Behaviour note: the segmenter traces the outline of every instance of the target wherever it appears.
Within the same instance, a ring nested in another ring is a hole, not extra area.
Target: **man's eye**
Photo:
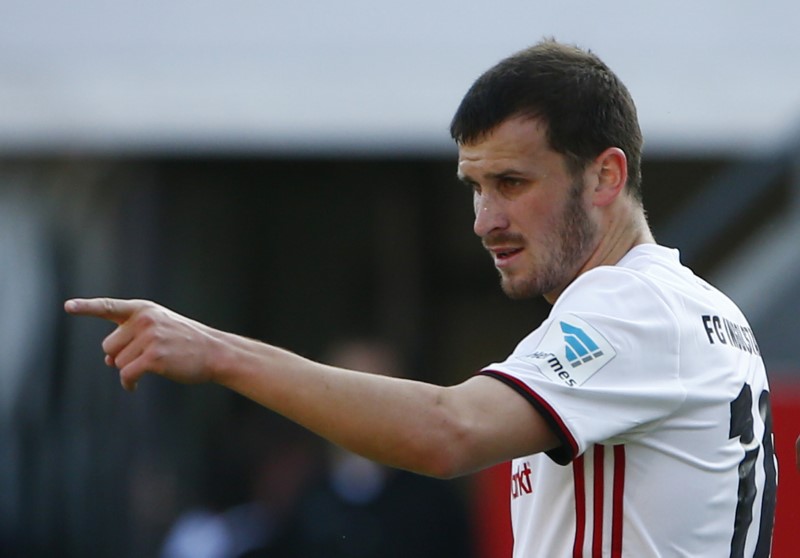
[[[512,187],[516,187],[522,185],[524,181],[520,178],[514,177],[506,177],[501,180],[501,184],[505,186]]]

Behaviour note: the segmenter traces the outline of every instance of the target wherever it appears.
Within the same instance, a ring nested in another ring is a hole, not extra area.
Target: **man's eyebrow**
[[[491,180],[498,180],[510,177],[519,177],[524,175],[524,173],[514,168],[508,168],[503,170],[495,172],[485,173],[484,178]],[[463,174],[459,171],[457,174],[457,178],[462,182],[469,185],[476,183],[477,181],[467,175]]]
[[[495,180],[505,178],[512,176],[520,176],[524,174],[520,171],[513,168],[508,168],[501,171],[486,174],[486,177]]]

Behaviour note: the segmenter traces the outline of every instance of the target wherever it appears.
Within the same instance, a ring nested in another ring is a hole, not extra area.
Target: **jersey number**
[[[754,557],[768,557],[770,552],[774,513],[776,486],[776,474],[772,436],[772,422],[768,391],[764,390],[759,394],[758,417],[753,417],[752,406],[753,399],[751,387],[745,383],[737,398],[730,403],[731,418],[729,435],[731,439],[738,437],[745,454],[738,468],[739,477],[738,498],[730,556],[734,558],[743,558],[747,533],[753,519],[753,508],[757,493],[755,464],[761,450],[763,450],[763,464],[766,476],[761,507],[759,536],[756,546]],[[754,438],[754,418],[759,418],[764,425],[764,433],[760,442]]]

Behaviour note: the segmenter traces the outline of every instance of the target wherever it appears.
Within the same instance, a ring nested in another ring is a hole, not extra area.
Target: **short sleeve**
[[[547,320],[520,343],[506,360],[484,368],[481,373],[495,378],[514,388],[536,408],[562,440],[563,445],[547,454],[558,463],[567,464],[593,443],[623,443],[647,431],[677,409],[687,396],[680,377],[680,331],[675,316],[657,289],[644,279],[628,270],[608,267],[594,270],[578,278],[560,297]]]

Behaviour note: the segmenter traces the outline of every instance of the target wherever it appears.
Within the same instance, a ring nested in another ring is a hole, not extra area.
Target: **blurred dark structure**
[[[220,464],[207,456],[235,453],[242,444],[222,442],[218,432],[237,418],[252,412],[271,427],[247,436],[268,448],[283,438],[273,431],[283,423],[249,402],[213,386],[183,387],[148,377],[134,397],[119,388],[116,374],[103,366],[100,342],[110,329],[99,321],[69,318],[60,311],[65,297],[103,295],[152,298],[211,325],[273,342],[311,357],[320,357],[331,338],[343,331],[369,331],[389,340],[409,356],[410,367],[422,380],[455,383],[488,362],[502,358],[548,311],[543,301],[509,302],[499,292],[494,270],[471,231],[471,195],[455,180],[455,152],[452,157],[412,158],[127,157],[56,156],[6,159],[0,163],[0,403],[0,555],[28,557],[154,556],[170,525],[183,510],[196,505],[230,505],[246,493],[247,474],[218,474]],[[800,325],[797,276],[790,273],[799,257],[792,226],[799,222],[800,176],[797,144],[785,152],[751,160],[672,158],[644,159],[645,200],[656,235],[662,243],[680,245],[690,266],[719,283],[730,283],[743,298],[780,268],[780,281],[762,293],[752,323],[770,367],[777,375],[796,376],[800,367],[793,342]],[[454,481],[468,500],[470,480]]]

